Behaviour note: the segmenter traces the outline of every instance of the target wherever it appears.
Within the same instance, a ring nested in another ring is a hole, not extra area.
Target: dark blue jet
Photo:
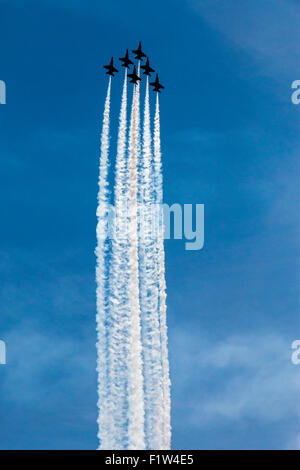
[[[113,62],[113,57],[112,57],[109,65],[104,65],[104,68],[107,69],[106,75],[107,74],[113,76],[114,76],[115,71],[116,72],[118,72],[118,70],[114,67]]]
[[[150,83],[151,86],[153,86],[153,91],[160,92],[160,89],[164,89],[165,87],[159,83],[158,74],[156,74],[156,78],[154,82]]]
[[[141,66],[141,68],[145,71],[142,73],[148,76],[150,76],[151,73],[154,72],[154,69],[151,68],[149,64],[149,59],[147,56],[147,59],[146,64]]]
[[[135,59],[142,60],[143,60],[143,57],[146,57],[146,54],[142,52],[141,40],[139,43],[138,49],[136,50],[131,51],[136,55]]]
[[[137,75],[136,71],[136,67],[134,65],[133,72],[132,74],[128,74],[128,77],[131,78],[130,82],[136,84],[138,84],[136,83],[142,79]]]
[[[129,68],[129,65],[134,63],[129,59],[128,48],[126,51],[125,57],[121,58],[121,56],[119,59],[122,63],[123,61],[122,66],[128,68]]]

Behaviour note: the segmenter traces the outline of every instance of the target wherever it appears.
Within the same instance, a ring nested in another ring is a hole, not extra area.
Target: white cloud
[[[220,32],[237,47],[245,50],[257,60],[264,71],[268,71],[276,78],[288,75],[291,80],[299,77],[289,76],[291,72],[297,71],[300,58],[300,52],[297,46],[300,39],[300,32],[299,28],[300,16],[299,6],[293,0],[254,0],[248,1],[224,0],[187,0],[187,4],[195,11],[199,13],[205,20]]]
[[[93,382],[92,375],[96,366],[96,349],[95,352],[95,368],[91,367],[91,360],[84,341],[69,338],[63,335],[59,337],[24,326],[9,331],[5,336],[5,341],[7,349],[7,363],[2,375],[1,398],[3,402],[34,405],[36,407],[51,408],[65,398],[66,394],[71,393],[73,397],[79,387],[83,396]]]
[[[228,337],[218,342],[214,342],[203,336],[198,337],[186,331],[181,331],[174,334],[172,349],[180,352],[173,361],[174,373],[176,381],[176,399],[181,406],[185,406],[189,421],[196,427],[204,427],[215,422],[222,423],[250,418],[259,421],[276,422],[291,416],[299,415],[300,369],[291,364],[291,341],[276,334],[269,334],[245,335]],[[184,397],[187,390],[194,390],[187,403]]]
[[[285,449],[288,450],[300,450],[300,434],[297,434],[291,438],[288,442]]]

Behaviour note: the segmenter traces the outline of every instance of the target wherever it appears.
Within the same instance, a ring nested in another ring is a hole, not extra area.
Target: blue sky
[[[205,245],[202,251],[184,251],[184,241],[166,241],[166,263],[170,359],[171,364],[173,447],[185,449],[254,449],[300,448],[300,369],[290,363],[292,341],[300,338],[299,309],[299,138],[300,108],[291,103],[291,83],[300,77],[299,26],[300,12],[297,0],[255,0],[240,2],[229,0],[167,0],[163,2],[51,0],[38,1],[0,0],[1,79],[7,83],[7,105],[0,105],[1,192],[0,299],[0,338],[6,341],[8,364],[0,367],[0,449],[96,449],[95,296],[95,221],[100,131],[107,79],[101,66],[113,55],[117,57],[141,41],[166,88],[161,97],[161,115],[165,203],[205,203]],[[118,114],[122,80],[120,76],[113,80],[112,112],[115,119]]]

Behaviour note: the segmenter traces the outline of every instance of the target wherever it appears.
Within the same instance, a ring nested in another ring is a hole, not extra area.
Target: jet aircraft
[[[129,65],[134,63],[129,59],[128,49],[127,48],[125,56],[122,58],[121,56],[119,59],[122,63],[123,61],[122,66],[128,68],[129,68]]]
[[[146,64],[141,66],[142,69],[144,69],[143,75],[144,74],[148,76],[150,76],[151,73],[154,72],[154,69],[151,68],[149,64],[149,59],[147,56]]]
[[[114,67],[113,62],[113,57],[112,57],[109,65],[104,65],[104,68],[107,69],[106,75],[107,74],[113,76],[114,76],[115,71],[116,72],[118,72],[118,70]]]
[[[160,92],[160,89],[164,89],[165,87],[159,83],[158,73],[157,75],[156,73],[156,78],[154,82],[150,83],[151,86],[153,86],[153,91]]]
[[[143,52],[142,51],[141,41],[140,40],[138,48],[139,49],[131,51],[137,56],[135,58],[139,60],[143,60],[144,57],[146,57],[146,54]]]
[[[130,82],[136,84],[138,84],[136,83],[142,79],[137,75],[136,70],[136,66],[134,66],[133,71],[131,74],[128,74],[128,77],[131,78]]]

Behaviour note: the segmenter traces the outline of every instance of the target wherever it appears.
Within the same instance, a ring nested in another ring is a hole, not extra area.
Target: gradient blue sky
[[[300,78],[300,6],[297,0],[172,0],[144,2],[115,0],[111,2],[68,0],[0,0],[1,79],[7,82],[7,105],[0,107],[1,204],[0,287],[0,336],[7,344],[7,366],[0,366],[0,449],[96,449],[95,296],[95,221],[100,130],[107,79],[101,66],[113,55],[117,57],[127,48],[133,49],[140,39],[167,90],[161,95],[161,114],[165,203],[205,203],[205,248],[199,252],[185,251],[183,241],[166,241],[169,339],[172,386],[173,447],[185,449],[254,449],[300,448],[300,369],[290,363],[292,341],[300,338],[299,307],[299,150],[300,108],[291,103],[291,82]],[[120,76],[113,80],[112,113],[117,119],[122,81]]]

